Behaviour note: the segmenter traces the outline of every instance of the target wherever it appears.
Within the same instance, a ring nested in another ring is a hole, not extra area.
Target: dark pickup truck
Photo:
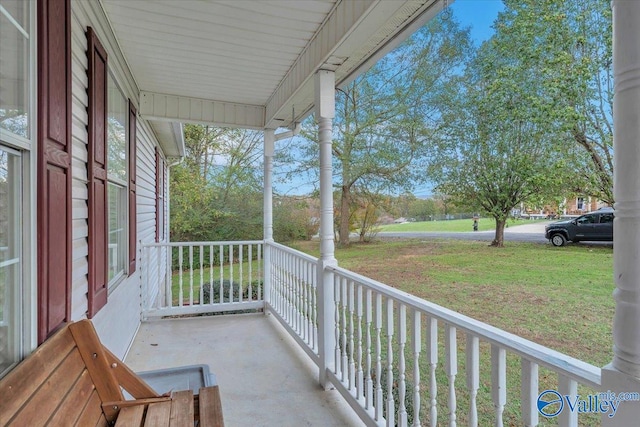
[[[586,214],[574,219],[555,222],[550,224],[545,227],[545,237],[550,240],[554,246],[562,246],[568,241],[576,242],[583,241],[613,241],[613,229],[614,211],[610,208],[605,208]]]

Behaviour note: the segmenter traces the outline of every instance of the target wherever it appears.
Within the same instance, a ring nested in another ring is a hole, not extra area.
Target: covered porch
[[[573,399],[600,392],[603,386],[601,369],[332,264],[323,268],[320,260],[275,242],[250,241],[149,244],[143,247],[147,257],[170,256],[174,261],[172,275],[143,277],[143,323],[126,360],[137,371],[206,363],[216,375],[221,372],[220,387],[225,402],[225,380],[229,385],[230,410],[245,418],[253,408],[244,399],[257,393],[269,402],[264,416],[295,420],[308,410],[311,418],[329,402],[348,409],[361,420],[349,425],[455,425],[538,425],[546,420],[538,413],[540,393],[549,388]],[[562,426],[599,425],[599,414],[565,410],[558,414],[557,423]],[[287,397],[291,391],[306,396],[304,405],[290,402],[287,415],[279,413],[279,399]],[[238,425],[245,425],[250,418],[239,419]],[[263,382],[271,393],[261,393]],[[292,368],[305,365],[303,371]]]
[[[616,84],[616,231],[615,273],[617,306],[613,335],[615,357],[603,370],[338,267],[334,254],[332,174],[332,128],[335,111],[335,88],[348,82],[441,10],[449,2],[315,2],[318,24],[304,36],[290,37],[304,46],[292,49],[288,66],[279,71],[285,51],[265,60],[256,54],[288,43],[280,39],[255,47],[260,35],[240,30],[248,25],[239,12],[227,16],[234,27],[220,32],[202,30],[209,38],[196,44],[194,51],[183,50],[191,25],[202,10],[165,5],[153,11],[139,3],[127,7],[114,0],[103,0],[106,13],[140,87],[140,116],[153,123],[199,123],[264,130],[264,239],[251,242],[200,242],[146,243],[142,245],[142,327],[126,360],[137,369],[153,369],[136,359],[138,349],[152,344],[153,328],[167,327],[178,341],[166,347],[177,347],[181,365],[192,352],[177,326],[197,320],[167,319],[174,316],[245,311],[260,311],[269,318],[212,316],[196,319],[208,329],[225,332],[250,320],[268,328],[265,337],[288,332],[287,351],[303,352],[312,364],[310,377],[300,376],[301,384],[315,378],[321,386],[306,399],[315,407],[343,399],[357,417],[367,425],[482,424],[488,412],[495,425],[512,422],[534,427],[542,421],[539,414],[540,376],[554,375],[554,390],[570,399],[598,392],[640,392],[640,311],[637,255],[640,251],[638,153],[640,134],[635,125],[640,107],[640,87],[636,84],[640,68],[640,51],[636,43],[640,6],[632,2],[614,1]],[[320,196],[321,202],[320,255],[318,260],[276,243],[272,239],[272,163],[277,140],[290,134],[314,110],[320,145]],[[234,357],[223,365],[217,352],[201,356],[221,378],[223,405],[252,405],[251,400],[231,390],[226,395],[223,380],[241,360]],[[221,339],[254,357],[259,365],[263,347],[241,341],[238,334],[201,340],[196,348],[209,352]],[[602,414],[602,425],[633,425],[640,413],[639,404],[623,404],[614,417]],[[557,415],[559,426],[579,426],[578,411],[564,410]],[[515,363],[520,386],[516,394],[507,389],[507,376]],[[252,380],[247,374],[236,373],[233,381],[242,388]],[[173,25],[160,38],[166,43],[159,47],[156,24]],[[305,20],[305,11],[291,11],[290,23]],[[266,415],[278,418],[279,403],[271,402]],[[504,413],[510,402],[516,402],[516,415]],[[251,42],[234,50],[227,47],[239,40]],[[174,271],[153,270],[152,266],[174,265]],[[284,364],[277,368],[280,380],[289,369]],[[289,413],[299,409],[288,399]],[[174,45],[176,33],[186,40]],[[158,356],[168,363],[171,352]],[[175,57],[166,54],[167,45],[173,49]],[[136,21],[150,24],[134,29]],[[207,58],[203,53],[220,53]]]

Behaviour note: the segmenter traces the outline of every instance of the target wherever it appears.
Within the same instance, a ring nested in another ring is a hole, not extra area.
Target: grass
[[[174,270],[171,279],[173,304],[179,305],[181,290],[183,303],[200,302],[201,286],[208,291],[210,286],[214,290],[215,302],[218,302],[220,282],[223,286],[223,295],[224,302],[229,302],[238,292],[238,287],[242,286],[243,294],[243,300],[256,299],[262,295],[261,283],[262,271],[262,261],[254,260],[250,262],[236,263],[232,265],[226,264],[221,268],[205,266],[201,269],[196,267],[191,271],[185,267],[181,276],[178,270]],[[209,302],[206,294],[202,297],[205,303]],[[231,290],[230,283],[232,282],[235,290]],[[249,289],[253,295],[249,298]],[[182,285],[180,280],[182,277]]]
[[[612,359],[611,325],[614,311],[613,290],[613,254],[611,248],[575,245],[559,248],[550,245],[511,243],[505,248],[493,248],[482,242],[424,240],[408,241],[375,242],[336,250],[336,256],[341,266],[538,343],[597,366],[603,366]],[[504,413],[505,425],[520,425],[520,359],[513,354],[507,357],[507,382],[508,404]],[[480,425],[492,424],[491,382],[489,346],[485,344],[481,348],[481,383],[478,398]],[[458,423],[465,424],[468,404],[465,376],[465,337],[458,333],[458,358],[460,371],[455,381],[458,394]],[[439,413],[446,419],[447,414],[446,401],[448,380],[440,365],[438,375]],[[557,375],[540,368],[540,390],[557,389]],[[600,425],[598,416],[579,415],[579,425]],[[306,242],[296,245],[301,250],[317,256],[317,242]],[[558,420],[541,418],[540,425],[555,425]],[[421,414],[428,414],[424,389]],[[583,395],[594,392],[581,386],[579,393]],[[421,372],[428,372],[428,367],[422,358]],[[443,345],[440,344],[440,362],[444,360]]]
[[[414,222],[410,222],[398,224],[393,224],[383,225],[379,227],[379,231],[384,232],[473,232],[473,219],[460,219],[458,220],[434,221]],[[478,231],[489,231],[495,229],[495,220],[491,218],[479,218]],[[533,223],[540,221],[534,220],[521,220],[509,219],[506,226],[513,226]]]

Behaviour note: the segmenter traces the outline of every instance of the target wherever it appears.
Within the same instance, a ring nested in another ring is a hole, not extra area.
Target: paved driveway
[[[383,238],[446,238],[464,240],[469,240],[492,241],[495,236],[495,230],[490,231],[466,232],[382,232],[378,233],[378,237]],[[515,241],[537,243],[548,243],[544,236],[545,225],[552,221],[546,221],[544,222],[537,222],[515,226],[505,228],[505,241]],[[470,222],[470,229],[472,225]]]

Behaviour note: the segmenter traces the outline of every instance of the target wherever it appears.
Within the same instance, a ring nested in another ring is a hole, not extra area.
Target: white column
[[[271,254],[270,245],[273,241],[273,193],[272,188],[273,166],[273,161],[275,141],[274,129],[264,129],[264,168],[263,213],[263,234],[264,244],[263,248],[264,254],[264,262],[263,297],[265,305],[264,313],[267,314],[266,306],[270,301],[271,275]]]
[[[614,277],[616,284],[614,295],[616,306],[613,325],[614,360],[602,370],[602,391],[623,392],[640,392],[640,264],[638,257],[640,250],[640,155],[640,61],[640,1],[613,0],[614,48],[613,52],[615,88],[614,105],[614,137],[615,145],[614,160],[615,164],[614,177],[615,216],[614,229]],[[615,417],[602,416],[602,426],[637,425],[640,415],[640,402],[621,402]]]
[[[335,316],[333,274],[324,270],[326,266],[336,266],[334,239],[333,218],[332,154],[332,122],[335,115],[335,77],[334,72],[321,70],[316,73],[315,80],[315,117],[318,125],[320,165],[320,257],[318,267],[317,299],[318,303],[318,338],[320,362],[319,383],[327,389],[330,385],[327,378],[327,370],[333,371],[335,367],[334,352],[335,347],[334,320]]]

